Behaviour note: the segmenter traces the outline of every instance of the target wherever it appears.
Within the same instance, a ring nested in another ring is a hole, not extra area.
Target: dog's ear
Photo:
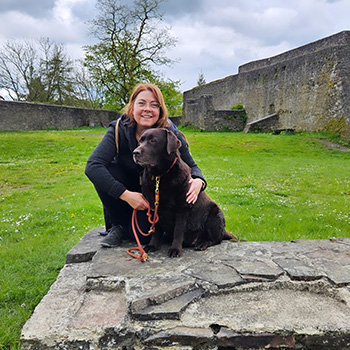
[[[167,153],[170,154],[173,152],[174,152],[179,148],[181,147],[181,142],[172,131],[165,129],[167,133]]]

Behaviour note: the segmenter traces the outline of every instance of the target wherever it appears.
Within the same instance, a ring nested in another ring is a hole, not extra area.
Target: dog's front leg
[[[184,236],[185,229],[186,229],[188,213],[180,212],[176,213],[176,217],[173,235],[173,240],[171,246],[168,251],[169,258],[170,257],[178,257],[182,256],[182,251]]]
[[[144,250],[147,252],[153,252],[159,250],[161,247],[161,242],[162,234],[157,224],[155,232],[151,235],[151,239],[149,243],[144,247]]]

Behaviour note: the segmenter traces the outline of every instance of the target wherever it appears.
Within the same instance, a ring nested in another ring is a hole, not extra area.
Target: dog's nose
[[[133,151],[133,155],[140,155],[141,153],[141,151],[137,148]]]

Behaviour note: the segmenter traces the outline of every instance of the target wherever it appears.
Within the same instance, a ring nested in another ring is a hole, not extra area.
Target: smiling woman
[[[102,233],[108,236],[100,243],[105,247],[113,247],[119,245],[123,239],[132,237],[131,226],[131,218],[133,210],[137,210],[138,218],[142,231],[147,232],[150,226],[145,210],[150,206],[141,193],[140,180],[140,175],[143,169],[133,161],[133,152],[143,132],[151,128],[166,128],[174,133],[181,142],[180,154],[182,158],[191,168],[191,177],[187,199],[188,203],[194,203],[205,182],[203,175],[190,154],[187,143],[176,127],[168,118],[167,109],[161,92],[157,86],[152,84],[139,84],[135,88],[124,110],[125,114],[117,121],[112,122],[104,137],[89,158],[86,167],[86,174],[93,183],[102,202],[104,211],[106,232]],[[140,236],[141,243],[147,243],[148,239]]]
[[[160,114],[160,105],[157,101],[155,96],[152,91],[147,90],[139,93],[133,105],[133,114],[134,120],[136,124],[136,137],[137,141],[139,140],[143,131],[148,129],[152,127],[159,120]]]

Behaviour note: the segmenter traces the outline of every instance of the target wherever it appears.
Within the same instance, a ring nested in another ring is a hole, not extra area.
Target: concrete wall
[[[250,122],[274,113],[279,113],[279,127],[299,130],[312,131],[326,130],[340,132],[345,138],[350,138],[350,31],[345,31],[274,57],[245,64],[239,68],[239,73],[225,78],[193,89],[184,93],[183,124],[194,124],[200,127],[205,124],[201,118],[202,112],[192,107],[197,103],[199,107],[202,96],[206,99],[211,95],[211,108],[218,110],[228,109],[237,104],[243,104]]]
[[[117,119],[119,117],[119,113],[111,111],[77,108],[42,104],[20,102],[4,101],[0,101],[0,130],[6,131],[19,130],[33,130],[55,128],[61,129],[66,128],[72,128],[84,126],[102,126],[107,127],[110,121]]]

